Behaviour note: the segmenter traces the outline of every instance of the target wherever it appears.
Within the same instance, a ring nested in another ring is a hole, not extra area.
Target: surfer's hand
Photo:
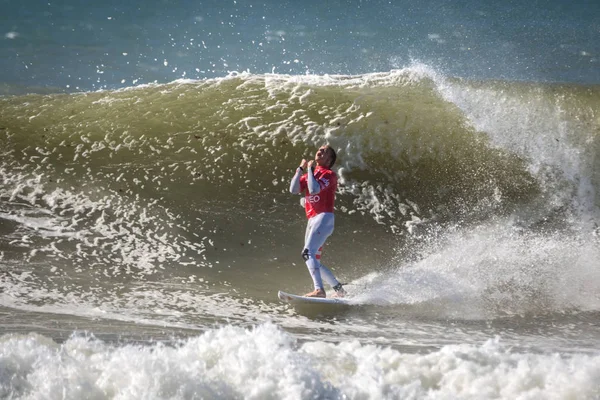
[[[303,168],[301,169],[306,170],[307,163],[306,159],[302,159],[301,163],[300,164],[300,168]]]

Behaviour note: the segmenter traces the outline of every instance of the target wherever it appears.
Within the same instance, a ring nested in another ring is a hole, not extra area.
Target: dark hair
[[[336,161],[337,156],[335,150],[329,145],[327,145],[328,150],[330,151],[331,161],[330,165],[329,166],[330,170],[332,168]]]

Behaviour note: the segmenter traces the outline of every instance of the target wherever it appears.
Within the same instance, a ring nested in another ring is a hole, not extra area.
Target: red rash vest
[[[309,219],[318,214],[325,212],[334,212],[335,193],[337,189],[337,176],[332,170],[319,166],[318,165],[314,171],[314,176],[320,187],[320,193],[312,195],[308,192],[307,173],[300,177],[300,188],[301,192],[306,192],[305,197],[305,209],[307,218]]]

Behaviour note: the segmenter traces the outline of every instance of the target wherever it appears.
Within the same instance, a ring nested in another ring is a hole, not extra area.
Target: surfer
[[[341,284],[329,269],[320,263],[320,259],[322,248],[327,238],[334,232],[334,212],[335,193],[337,189],[337,176],[331,169],[336,160],[336,152],[328,144],[320,147],[316,153],[314,161],[302,160],[290,184],[290,193],[295,194],[305,193],[304,202],[305,211],[308,219],[302,256],[312,277],[314,285],[314,291],[307,293],[305,297],[327,297],[323,285],[322,276],[335,291],[337,297],[342,297],[346,294]]]

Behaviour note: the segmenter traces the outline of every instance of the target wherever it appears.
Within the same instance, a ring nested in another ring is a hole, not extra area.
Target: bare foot
[[[316,289],[312,292],[308,293],[303,296],[305,297],[312,297],[325,298],[326,296],[324,289]]]

